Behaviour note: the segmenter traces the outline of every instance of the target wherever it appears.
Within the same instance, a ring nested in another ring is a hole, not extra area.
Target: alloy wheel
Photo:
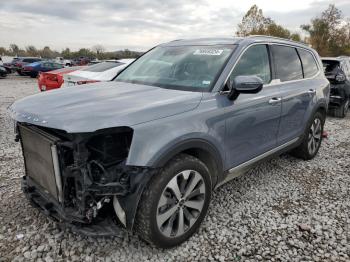
[[[320,145],[322,136],[322,124],[320,119],[319,118],[315,118],[313,124],[312,124],[309,132],[308,141],[308,149],[310,154],[313,155],[318,149]]]
[[[200,215],[204,205],[205,199],[206,189],[203,177],[199,172],[192,170],[184,170],[173,177],[168,183],[162,193],[158,202],[157,213],[157,225],[160,232],[167,237],[179,237],[188,231],[195,223]]]

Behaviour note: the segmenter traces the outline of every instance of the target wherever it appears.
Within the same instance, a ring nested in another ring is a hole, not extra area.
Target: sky
[[[8,47],[11,43],[15,43],[22,48],[29,45],[33,45],[39,49],[49,45],[51,49],[60,51],[68,46],[72,51],[81,48],[90,48],[95,45],[102,45],[108,52],[127,48],[132,50],[145,51],[158,44],[176,39],[207,37],[230,37],[235,34],[237,25],[247,11],[253,4],[257,4],[263,11],[265,16],[269,16],[277,23],[287,28],[293,32],[301,32],[300,25],[308,23],[313,17],[317,16],[331,4],[342,10],[344,17],[350,17],[350,0],[288,0],[248,0],[242,1],[222,0],[70,0],[1,0],[0,7],[0,46]]]

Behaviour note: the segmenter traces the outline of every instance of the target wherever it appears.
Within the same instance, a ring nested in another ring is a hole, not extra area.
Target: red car
[[[76,66],[78,67],[69,67],[51,71],[47,72],[41,72],[39,73],[38,82],[39,90],[41,91],[45,91],[60,88],[64,81],[63,76],[63,75],[80,69],[84,67],[80,66]]]

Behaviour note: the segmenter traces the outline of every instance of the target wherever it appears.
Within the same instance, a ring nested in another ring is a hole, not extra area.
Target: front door
[[[226,108],[226,131],[225,136],[226,158],[226,163],[228,168],[234,167],[266,152],[276,147],[278,133],[281,113],[281,103],[279,86],[271,83],[271,70],[268,45],[260,44],[249,47],[240,58],[233,70],[230,76],[232,81],[236,76],[247,75],[258,75],[265,83],[262,91],[256,94],[240,94],[236,100],[229,102]]]

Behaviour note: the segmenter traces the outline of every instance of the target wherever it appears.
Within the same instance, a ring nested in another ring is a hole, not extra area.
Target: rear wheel
[[[211,181],[208,169],[201,161],[196,158],[189,155],[181,154],[169,162],[158,175],[153,177],[142,195],[136,217],[135,224],[135,229],[139,236],[148,242],[162,248],[169,248],[177,245],[185,241],[196,232],[205,216],[209,205],[211,194]]]
[[[322,136],[324,125],[325,119],[324,115],[320,112],[317,112],[314,116],[309,123],[304,135],[302,143],[295,149],[290,153],[295,156],[301,158],[305,160],[309,160],[314,158],[318,152],[321,145],[322,140]]]
[[[337,108],[333,109],[333,113],[335,117],[344,118],[346,117],[349,107],[350,101],[350,99],[348,99],[343,103],[342,104],[342,105]]]

